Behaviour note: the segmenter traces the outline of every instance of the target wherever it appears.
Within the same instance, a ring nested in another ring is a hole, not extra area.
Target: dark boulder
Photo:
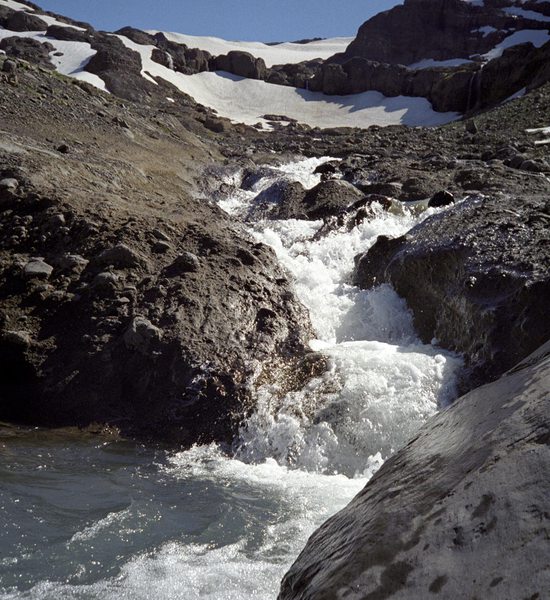
[[[323,181],[307,192],[303,202],[303,209],[308,218],[313,220],[322,219],[342,213],[351,205],[363,198],[364,194],[354,186],[348,182],[341,180],[330,180]]]
[[[550,586],[550,573],[547,567],[547,538],[545,531],[550,495],[550,429],[548,419],[550,408],[550,348],[548,344],[496,382],[471,392],[431,419],[407,446],[390,458],[351,503],[317,530],[283,580],[279,600],[331,600],[338,598],[425,600],[429,598],[542,598]]]
[[[261,219],[308,219],[304,211],[303,202],[307,192],[301,183],[283,180],[278,180],[257,196],[246,218],[255,222]]]
[[[550,295],[550,277],[547,266],[550,262],[550,248],[546,242],[550,206],[547,200],[532,198],[511,198],[471,199],[427,220],[402,237],[395,239],[381,237],[367,253],[356,257],[354,282],[364,289],[389,282],[407,302],[413,312],[416,329],[423,341],[429,342],[435,337],[441,346],[464,354],[468,368],[461,386],[464,390],[495,379],[550,337],[550,323],[547,318],[547,299]]]
[[[248,217],[255,220],[259,218],[315,220],[324,219],[342,214],[364,196],[354,185],[342,180],[328,180],[324,181],[308,191],[298,182],[279,180],[258,195]]]
[[[9,37],[0,40],[0,50],[2,50],[9,56],[25,60],[31,63],[53,70],[55,68],[50,61],[50,53],[56,49],[48,42],[40,42],[31,38]]]
[[[323,63],[320,59],[309,61],[305,61],[301,63],[280,65],[276,65],[268,69],[265,79],[270,83],[308,89],[310,80],[318,73]]]
[[[231,73],[241,77],[263,80],[267,74],[267,69],[264,60],[260,58],[256,58],[252,55],[246,52],[238,51],[231,51],[226,55],[221,55],[216,57],[213,61],[213,70],[223,71]]]
[[[186,74],[193,74],[209,70],[209,65],[212,57],[207,51],[196,49],[190,49],[184,44],[179,44],[168,40],[162,32],[155,35],[155,41],[158,47],[153,52],[152,59],[174,70]]]
[[[210,70],[210,62],[212,58],[211,54],[204,50],[193,48],[189,48],[191,49],[187,49],[185,53],[187,65],[191,73],[197,73],[204,72]]]
[[[454,203],[455,201],[453,194],[446,190],[442,190],[433,195],[428,202],[428,206],[436,208],[439,207],[447,206]]]
[[[86,42],[90,43],[91,35],[90,31],[83,31],[74,28],[57,25],[50,25],[47,30],[46,35],[49,37],[59,40],[68,41]]]
[[[129,26],[127,26],[122,28],[115,32],[116,34],[121,35],[126,37],[135,43],[141,45],[150,45],[157,46],[157,41],[154,36],[143,31]]]
[[[126,47],[119,38],[103,34],[96,34],[92,42],[92,48],[97,51],[86,65],[85,70],[99,76],[105,83],[108,90],[115,95],[128,100],[139,101],[143,100],[156,86],[142,77],[141,73],[142,67],[140,54]]]
[[[155,47],[152,51],[151,58],[153,61],[167,68],[175,70],[175,65],[173,60],[170,54],[166,51]]]
[[[65,233],[56,228],[44,235],[52,214],[31,208],[23,190],[16,210],[3,211],[0,225],[0,361],[9,370],[0,376],[0,419],[46,426],[86,426],[92,423],[108,424],[127,435],[187,446],[215,441],[231,444],[240,423],[254,406],[253,386],[260,373],[263,381],[269,381],[279,366],[284,367],[307,354],[306,343],[311,334],[307,313],[295,298],[284,270],[278,265],[274,251],[248,238],[216,207],[187,198],[177,222],[159,213],[154,222],[178,233],[164,253],[157,253],[145,239],[159,239],[151,230],[151,221],[136,210],[133,220],[115,218],[103,221],[104,226],[91,232],[75,211],[64,206]],[[33,211],[25,231],[40,259],[14,259],[14,246],[19,253],[27,249],[10,234],[29,210]],[[23,332],[19,313],[32,310],[33,320]],[[20,305],[8,305],[16,295]],[[84,192],[72,191],[72,198]]]
[[[12,11],[7,17],[3,19],[2,26],[9,30],[18,32],[35,31],[46,31],[48,27],[47,23],[37,16],[24,11]]]
[[[544,28],[544,22],[527,20],[502,13],[499,6],[492,6],[486,2],[482,5],[461,0],[441,0],[435,4],[432,0],[407,0],[402,4],[388,11],[379,13],[361,26],[355,39],[342,56],[338,57],[339,62],[345,62],[353,57],[361,57],[376,61],[395,64],[409,64],[425,59],[443,60],[457,58],[468,58],[473,55],[486,53],[508,35],[507,29],[526,28]],[[480,28],[490,26],[497,30],[487,35]]]

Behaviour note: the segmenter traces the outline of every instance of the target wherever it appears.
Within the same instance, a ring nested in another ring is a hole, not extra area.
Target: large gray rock
[[[315,220],[324,219],[344,213],[347,208],[363,198],[364,194],[349,182],[342,180],[331,180],[323,181],[308,191],[298,182],[279,180],[263,191],[255,199],[254,204],[246,217],[251,220],[257,220],[262,218],[277,219],[292,219]]]
[[[6,29],[19,32],[34,31],[46,31],[48,27],[45,21],[44,21],[37,16],[23,11],[14,11],[3,21],[3,25]]]
[[[342,59],[343,61],[356,56],[382,62],[397,64],[409,64],[424,59],[444,60],[486,53],[509,34],[507,29],[525,28],[536,29],[545,29],[547,24],[541,21],[519,18],[502,12],[499,7],[513,4],[509,1],[501,0],[481,3],[467,2],[460,0],[405,0],[405,2],[388,11],[379,13],[361,26],[355,39],[347,49]],[[479,28],[492,27],[489,33]]]
[[[548,417],[550,406],[550,343],[496,382],[471,392],[432,419],[406,447],[390,459],[352,502],[315,532],[282,583],[279,600],[387,600],[424,600],[428,598],[541,599],[546,597],[550,588],[550,570],[548,564],[548,540],[550,505],[550,428]]]
[[[226,55],[221,55],[216,57],[213,61],[213,70],[225,71],[241,77],[264,80],[267,74],[267,69],[264,60],[260,58],[256,58],[249,53],[241,51],[231,51]]]
[[[462,386],[463,391],[495,379],[550,338],[547,301],[550,296],[550,251],[547,242],[549,202],[542,198],[510,198],[496,197],[471,199],[427,220],[400,238],[390,240],[382,235],[368,252],[356,257],[354,283],[365,289],[388,282],[407,302],[414,315],[415,326],[422,339],[428,343],[435,337],[443,347],[465,354],[467,369]]]
[[[49,69],[55,69],[50,60],[50,53],[56,49],[48,42],[40,42],[31,38],[22,38],[14,36],[5,38],[0,41],[0,50],[3,50],[7,55],[30,62]]]
[[[112,93],[124,99],[135,101],[143,101],[150,94],[155,92],[155,85],[148,81],[141,75],[142,65],[139,53],[126,47],[117,37],[96,32],[91,42],[92,47],[96,53],[85,66],[85,70],[99,76],[105,83],[108,90]]]

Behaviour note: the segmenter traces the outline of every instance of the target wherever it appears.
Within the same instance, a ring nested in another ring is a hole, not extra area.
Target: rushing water
[[[214,599],[218,600],[275,599],[281,577],[314,529],[355,495],[388,455],[400,447],[429,416],[454,396],[454,374],[461,360],[417,339],[407,307],[387,285],[366,293],[347,283],[355,254],[368,248],[380,234],[400,235],[428,215],[392,214],[379,210],[367,224],[313,238],[321,224],[301,221],[258,222],[250,226],[252,234],[275,249],[280,260],[295,277],[297,294],[310,311],[317,337],[310,345],[326,357],[329,371],[298,392],[283,394],[276,384],[258,390],[258,408],[246,424],[231,456],[214,445],[172,453],[112,439],[69,432],[20,431],[8,428],[0,429],[0,599]],[[220,205],[235,215],[247,215],[257,194],[279,178],[295,179],[310,188],[320,180],[312,172],[323,159],[310,159],[276,168],[249,191],[237,190]]]

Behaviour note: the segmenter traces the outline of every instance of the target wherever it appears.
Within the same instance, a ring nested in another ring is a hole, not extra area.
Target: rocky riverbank
[[[371,249],[358,255],[348,284],[371,290],[389,283],[408,304],[420,341],[462,354],[465,363],[459,387],[468,394],[433,419],[404,449],[394,455],[351,505],[316,532],[283,583],[281,598],[422,598],[439,593],[451,597],[467,592],[500,599],[505,585],[513,597],[542,598],[549,585],[544,548],[547,534],[548,338],[550,175],[547,128],[550,123],[550,83],[486,111],[480,107],[503,101],[503,88],[491,93],[491,78],[485,80],[489,101],[466,105],[476,116],[442,127],[315,128],[278,114],[262,115],[271,131],[229,122],[160,78],[142,75],[142,56],[112,36],[71,21],[73,28],[36,22],[41,16],[0,10],[0,25],[19,32],[46,31],[53,40],[78,40],[95,50],[80,81],[54,71],[49,42],[13,36],[2,39],[0,64],[0,358],[4,367],[0,383],[0,419],[17,424],[106,428],[136,439],[162,441],[179,448],[219,441],[227,449],[258,402],[257,387],[277,384],[277,401],[313,383],[332,391],[328,361],[309,349],[313,328],[291,278],[270,248],[251,236],[244,221],[298,219],[309,224],[304,244],[350,231],[384,214],[417,215],[446,206],[404,235],[379,237]],[[122,33],[139,45],[150,44],[156,61],[180,73],[222,68],[256,79],[273,77],[257,59],[229,53],[212,58],[158,36],[126,28]],[[315,187],[308,187],[295,178],[275,177],[242,212],[230,217],[217,203],[254,190],[281,165],[301,157],[333,157],[319,162]],[[277,406],[284,418],[315,416],[313,426],[335,407],[317,407],[315,386],[302,406]],[[466,16],[467,27],[489,27],[476,7],[452,0],[444,4]],[[322,69],[345,70],[341,61],[304,65],[308,79]],[[353,47],[369,62],[375,50],[363,33]],[[480,35],[460,53],[483,52],[490,41]],[[457,52],[457,48],[422,48],[442,61]],[[532,65],[539,65],[539,49],[517,50]],[[425,10],[426,1],[413,0],[398,10]],[[383,18],[383,32],[394,27],[397,12]],[[108,94],[85,80],[92,76],[107,84]],[[544,68],[528,75],[538,85],[546,77]],[[509,52],[497,63],[505,70],[516,54]],[[347,423],[334,409],[336,424]],[[283,447],[292,459],[298,449]]]
[[[20,66],[17,86],[4,82],[0,108],[5,117],[0,145],[1,167],[1,355],[5,370],[1,383],[2,419],[35,424],[84,426],[94,422],[107,424],[125,433],[185,444],[214,440],[231,442],[237,425],[251,407],[252,384],[267,363],[275,377],[274,362],[283,364],[302,358],[309,333],[308,316],[294,298],[289,281],[270,250],[250,239],[241,227],[210,202],[196,199],[198,180],[207,164],[223,161],[209,131],[190,113],[177,115],[136,105],[126,105],[112,96],[36,68]]]

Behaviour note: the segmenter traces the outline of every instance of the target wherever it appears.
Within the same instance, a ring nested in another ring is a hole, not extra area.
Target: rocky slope
[[[368,288],[388,282],[405,298],[415,317],[415,327],[426,344],[435,338],[441,346],[463,353],[469,366],[464,376],[463,388],[471,389],[480,383],[495,379],[550,338],[550,324],[547,319],[546,298],[550,297],[550,281],[548,277],[548,229],[550,222],[550,201],[548,197],[499,197],[473,197],[450,211],[426,221],[403,237],[395,239],[381,238],[366,254],[356,257],[355,284]]]
[[[341,159],[321,166],[322,182],[311,191],[287,181],[266,190],[254,208],[263,217],[320,219],[317,237],[370,219],[373,203],[389,211],[423,211],[429,206],[456,205],[397,240],[383,238],[356,260],[355,282],[366,288],[389,281],[408,301],[421,337],[465,354],[464,390],[489,381],[432,420],[412,442],[386,465],[351,505],[317,532],[284,581],[280,598],[333,598],[340,592],[351,598],[424,598],[432,595],[500,597],[542,597],[549,584],[545,564],[548,446],[547,408],[548,348],[502,376],[549,337],[546,301],[550,285],[548,236],[550,184],[547,128],[550,124],[550,84],[546,84],[548,47],[519,46],[485,65],[413,71],[368,55],[266,69],[254,56],[214,56],[129,28],[120,33],[140,45],[149,45],[156,61],[182,73],[204,71],[217,64],[254,78],[281,78],[280,83],[325,81],[325,69],[334,92],[359,90],[337,86],[379,77],[398,95],[413,79],[436,102],[456,99],[465,110],[477,106],[475,118],[437,129],[401,127],[321,130],[270,114],[271,132],[234,124],[201,106],[164,79],[143,77],[141,55],[117,38],[72,21],[73,28],[34,21],[44,15],[36,7],[36,14],[19,16],[3,9],[0,23],[20,32],[46,31],[51,40],[75,39],[86,45],[86,70],[73,74],[105,84],[110,93],[58,74],[49,42],[11,35],[1,41],[10,58],[0,57],[0,359],[5,367],[0,382],[0,419],[29,424],[109,426],[131,436],[182,445],[214,441],[231,442],[242,419],[254,406],[254,383],[276,381],[285,391],[301,388],[322,366],[304,347],[311,333],[307,314],[294,296],[291,282],[271,251],[249,238],[242,225],[219,210],[212,201],[248,188],[270,164],[300,156],[332,156]],[[491,13],[496,19],[510,3],[486,2],[482,11],[458,1],[445,3],[452,15],[463,14],[467,27],[490,27],[472,17]],[[489,111],[477,108],[499,102],[509,90],[500,81],[538,89]],[[416,0],[381,18],[388,28],[403,11],[427,11],[433,4]],[[435,48],[428,38],[422,56],[441,59],[457,47]],[[461,52],[482,52],[489,41],[476,36]],[[546,11],[546,3],[523,3],[520,10]]]
[[[50,25],[39,17],[43,12],[32,4],[32,14],[0,5],[0,25],[14,35],[0,42],[0,49],[52,67],[53,40],[76,41],[89,45],[91,59],[81,68],[98,77],[97,82],[121,97],[140,101],[159,93],[155,81],[164,89],[167,84],[156,76],[142,76],[141,50],[155,62],[174,72],[187,75],[219,71],[240,77],[332,95],[354,95],[375,90],[387,97],[415,97],[427,99],[437,112],[472,113],[498,104],[511,96],[541,86],[550,79],[550,2],[518,2],[514,0],[490,0],[480,3],[461,0],[408,0],[402,4],[374,17],[361,26],[355,39],[344,52],[325,60],[309,58],[297,64],[266,65],[265,61],[243,50],[235,50],[219,55],[170,40],[162,31],[154,35],[129,27],[122,28],[114,35],[96,31],[92,26],[60,17],[57,23]],[[45,37],[28,39],[27,33],[44,32]],[[130,49],[125,39],[135,45]]]
[[[280,600],[384,599],[423,600],[430,597],[455,598],[544,598],[550,588],[550,572],[547,559],[550,458],[550,430],[548,422],[550,373],[550,345],[546,345],[497,381],[470,393],[431,420],[407,446],[390,459],[352,502],[315,532],[282,583]]]
[[[307,315],[294,298],[286,274],[280,269],[272,251],[248,238],[244,231],[215,206],[197,198],[196,179],[205,165],[222,160],[208,130],[199,122],[204,115],[189,108],[155,108],[154,104],[126,104],[85,84],[19,63],[15,81],[1,83],[0,110],[4,117],[0,137],[0,306],[0,355],[4,369],[0,384],[0,419],[36,424],[85,426],[95,421],[115,427],[124,433],[185,444],[213,440],[230,441],[240,420],[251,406],[251,385],[268,362],[273,376],[278,362],[282,365],[303,355],[309,328]]]

